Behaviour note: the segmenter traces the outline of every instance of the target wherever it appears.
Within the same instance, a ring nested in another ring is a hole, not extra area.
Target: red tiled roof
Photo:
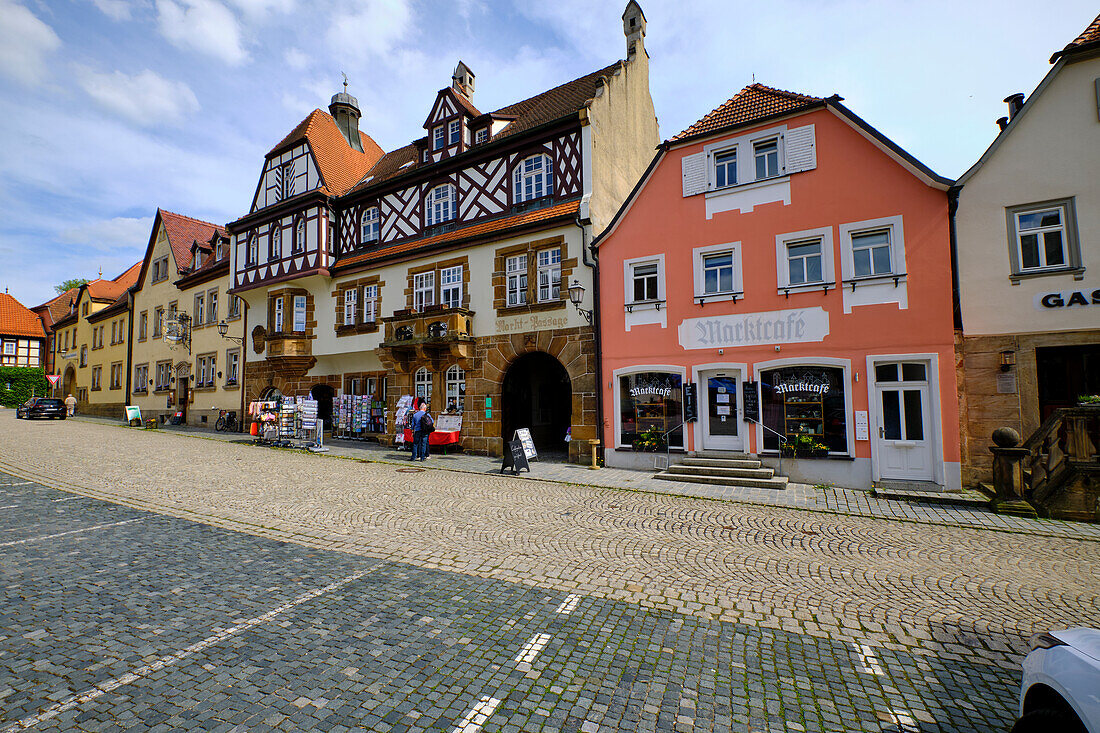
[[[89,297],[95,300],[108,300],[114,302],[124,294],[126,290],[136,283],[142,264],[141,260],[112,280],[95,279],[89,282],[85,287]]]
[[[192,245],[196,240],[200,242],[208,242],[213,236],[215,232],[222,236],[228,236],[223,228],[215,224],[167,211],[162,209],[157,210],[167,234],[177,267],[177,271],[183,272],[191,267],[192,256],[191,251]],[[136,282],[137,273],[134,277]]]
[[[50,300],[31,309],[41,317],[48,328],[52,328],[53,324],[70,314],[70,302],[74,300],[79,292],[79,287],[70,288],[70,289]]]
[[[1055,53],[1050,59],[1051,63],[1057,60],[1060,56],[1084,46],[1093,44],[1100,43],[1100,15],[1098,15],[1084,31],[1076,38],[1068,44],[1060,51]]]
[[[315,109],[269,152],[269,156],[303,140],[308,141],[328,193],[340,196],[358,182],[383,155],[383,151],[371,137],[360,131],[360,138],[364,152],[359,152],[350,147],[331,115],[319,109]]]
[[[8,293],[0,293],[0,335],[9,336],[19,336],[39,338],[45,338],[45,333],[39,317]]]
[[[821,104],[824,99],[772,88],[758,83],[754,83],[744,88],[730,99],[672,138],[671,141],[677,141],[687,138],[715,132],[730,127],[752,122],[756,120]]]
[[[587,104],[595,95],[602,78],[611,76],[622,66],[620,61],[524,100],[492,112],[491,116],[510,117],[515,119],[489,140],[494,141],[515,135],[543,124],[575,114]],[[359,182],[352,190],[357,190],[372,186],[395,176],[416,165],[418,149],[414,143],[385,154],[369,172],[366,179]],[[463,95],[455,93],[461,99]],[[405,166],[411,162],[414,166]]]
[[[483,222],[427,238],[414,240],[367,252],[340,260],[336,265],[338,269],[374,261],[401,254],[429,248],[435,245],[452,241],[469,239],[522,227],[562,217],[575,215],[579,208],[579,200]]]

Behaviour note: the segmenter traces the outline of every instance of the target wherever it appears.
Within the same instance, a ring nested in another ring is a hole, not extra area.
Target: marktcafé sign
[[[705,349],[815,342],[823,341],[829,333],[829,314],[821,307],[774,311],[685,319],[678,328],[679,343],[685,349]]]

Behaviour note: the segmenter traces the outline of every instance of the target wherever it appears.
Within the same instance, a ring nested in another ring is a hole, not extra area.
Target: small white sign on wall
[[[854,415],[855,437],[857,441],[865,441],[869,440],[869,428],[868,411],[855,411]]]

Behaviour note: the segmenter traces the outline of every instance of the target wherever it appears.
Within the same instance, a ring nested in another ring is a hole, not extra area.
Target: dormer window
[[[443,184],[431,190],[428,195],[427,207],[428,221],[429,226],[443,223],[449,221],[455,217],[456,208],[455,193],[455,187],[451,184]]]
[[[224,259],[227,255],[227,245],[226,240],[222,239],[218,239],[216,247],[216,260],[220,261]]]
[[[483,128],[478,130],[475,134],[475,144],[482,144],[488,140],[488,128]]]
[[[379,207],[369,207],[363,211],[361,226],[361,243],[364,244],[379,240]]]
[[[427,148],[423,152],[423,161],[427,163],[430,159],[430,152]]]
[[[535,199],[550,195],[553,189],[553,180],[550,156],[543,154],[538,154],[524,159],[517,167],[514,174],[514,201],[518,203]]]
[[[433,149],[438,150],[445,148],[446,140],[445,138],[446,134],[445,127],[441,125],[434,128],[433,133]]]
[[[461,124],[460,120],[452,120],[448,126],[448,145],[456,145],[460,142],[461,128]]]

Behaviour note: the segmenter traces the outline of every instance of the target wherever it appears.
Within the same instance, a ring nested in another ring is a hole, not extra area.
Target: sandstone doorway
[[[566,430],[571,426],[572,410],[572,391],[570,378],[564,366],[555,358],[543,352],[531,352],[515,358],[505,374],[501,393],[502,409],[501,436],[506,441],[511,440],[516,429],[529,428],[541,459],[568,460],[568,445],[565,441]]]

